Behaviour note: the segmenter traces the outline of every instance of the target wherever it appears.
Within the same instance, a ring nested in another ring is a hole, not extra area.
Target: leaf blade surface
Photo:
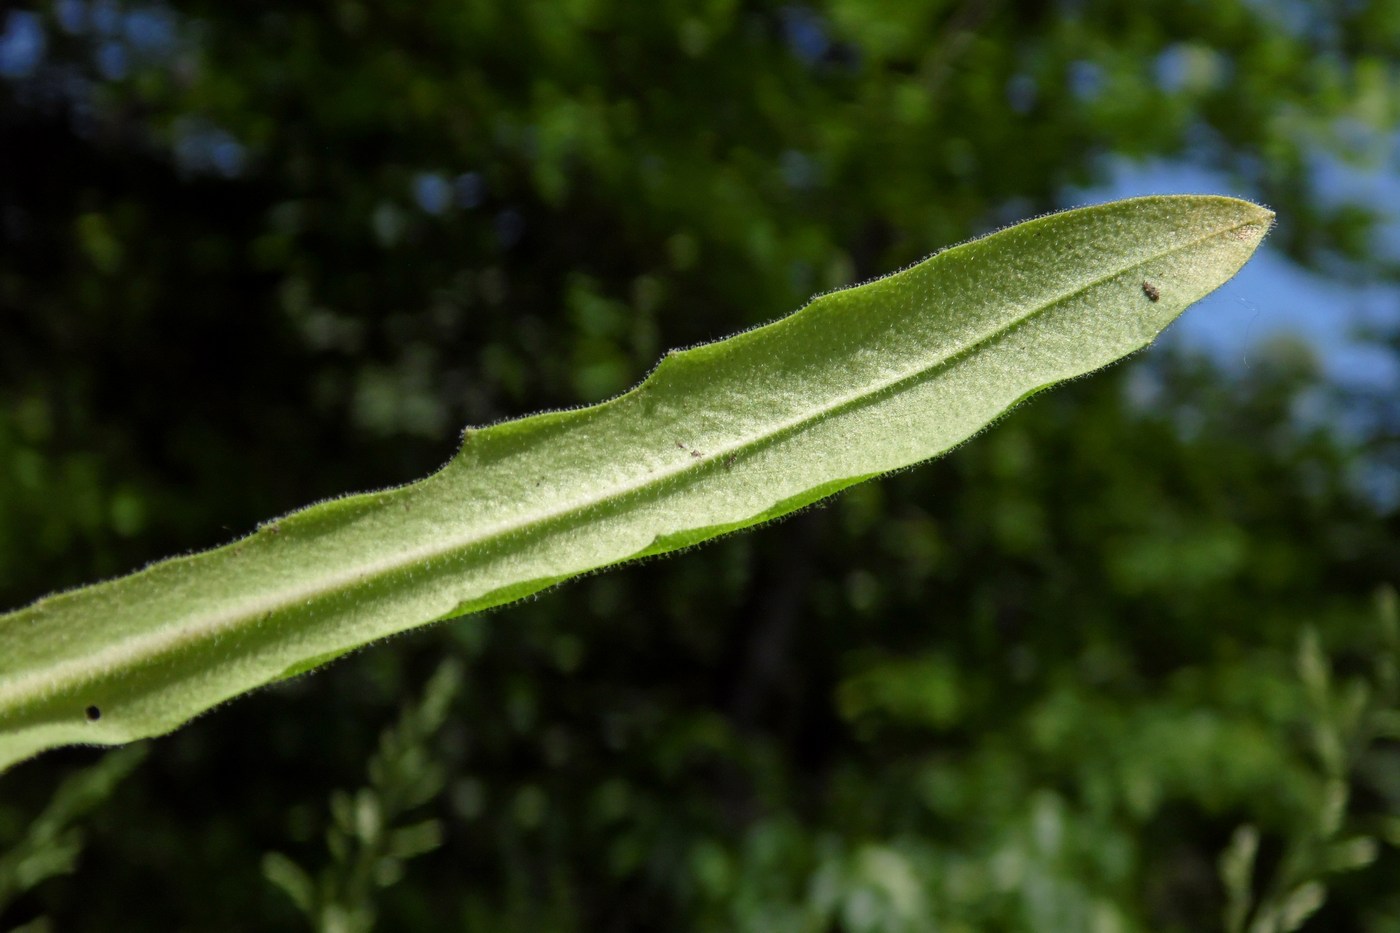
[[[944,251],[895,275],[820,297],[786,319],[713,343],[669,354],[637,388],[592,408],[543,414],[467,432],[457,455],[441,471],[408,486],[326,502],[285,517],[226,547],[156,564],[128,577],[52,596],[0,618],[0,769],[47,747],[78,742],[113,744],[168,731],[215,704],[401,630],[517,599],[579,573],[683,546],[785,514],[847,485],[936,456],[968,438],[1030,393],[1106,365],[1146,345],[1183,310],[1233,276],[1267,233],[1273,214],[1249,202],[1213,196],[1170,196],[1122,201],[1042,217]]]

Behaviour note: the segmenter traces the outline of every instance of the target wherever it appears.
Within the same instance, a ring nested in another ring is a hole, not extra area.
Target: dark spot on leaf
[[[1142,291],[1150,301],[1155,302],[1159,301],[1160,297],[1160,291],[1154,284],[1146,280],[1142,281]]]
[[[100,719],[102,714],[100,708],[95,705],[89,705],[85,711],[85,717],[90,722],[94,722]]]

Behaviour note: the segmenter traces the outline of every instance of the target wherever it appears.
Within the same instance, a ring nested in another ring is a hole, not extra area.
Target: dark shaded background
[[[1386,204],[1326,197],[1314,169],[1320,157],[1385,168],[1400,117],[1400,2],[1311,4],[1236,0],[696,2],[119,3],[71,0],[4,12],[0,45],[0,606],[242,535],[259,521],[330,495],[411,480],[446,461],[462,426],[600,400],[635,383],[664,351],[776,318],[816,293],[899,267],[945,245],[1057,206],[1123,158],[1183,160],[1278,211],[1272,247],[1332,276],[1389,283],[1398,271],[1376,239]],[[15,896],[0,925],[46,916],[57,930],[294,930],[305,922],[259,867],[265,852],[286,851],[310,869],[334,861],[324,842],[331,789],[359,787],[379,734],[445,655],[462,659],[466,679],[431,753],[447,767],[447,787],[420,811],[441,821],[444,841],[376,899],[383,930],[1196,930],[1220,928],[1230,899],[1216,862],[1242,825],[1259,829],[1259,862],[1245,886],[1254,919],[1324,901],[1309,930],[1400,929],[1400,696],[1377,588],[1397,582],[1400,408],[1385,393],[1328,384],[1307,344],[1279,339],[1234,372],[1178,348],[1149,354],[1034,400],[946,459],[857,489],[784,522],[687,553],[580,580],[520,605],[413,634],[218,710],[166,739],[88,820],[78,869]],[[0,841],[19,838],[58,781],[102,756],[81,748],[45,755],[0,780]],[[1372,339],[1400,354],[1396,331]]]

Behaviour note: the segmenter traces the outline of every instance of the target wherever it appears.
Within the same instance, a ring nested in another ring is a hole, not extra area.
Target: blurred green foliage
[[[433,818],[406,825],[395,825],[443,791],[446,780],[445,767],[435,759],[430,742],[445,720],[462,675],[459,664],[450,659],[442,664],[427,684],[422,700],[404,710],[394,728],[385,731],[368,768],[370,782],[353,795],[339,790],[331,796],[332,824],[326,836],[331,862],[316,879],[285,854],[273,852],[263,857],[263,874],[287,893],[315,930],[325,933],[363,933],[374,928],[376,892],[402,880],[407,860],[439,847],[442,835],[441,822]]]
[[[0,859],[0,911],[22,894],[50,878],[72,872],[84,845],[82,819],[106,802],[118,785],[145,757],[145,748],[129,747],[107,755],[91,767],[73,773],[60,784],[42,811],[28,820],[7,813],[0,844],[4,847]]]
[[[1323,383],[1306,347],[1280,343],[1231,374],[1186,355],[1158,352],[1034,401],[946,460],[872,484],[762,531],[571,584],[532,601],[404,638],[220,710],[164,740],[92,818],[77,870],[20,892],[0,926],[48,916],[56,929],[301,929],[295,904],[261,875],[266,853],[321,865],[332,788],[359,785],[382,726],[448,654],[463,663],[466,679],[427,755],[444,769],[445,788],[424,809],[443,837],[373,904],[384,930],[1030,930],[1397,929],[1400,765],[1390,639],[1374,595],[1400,568],[1400,426],[1392,399],[1343,394]],[[1371,233],[1377,205],[1336,201],[1317,181],[1319,159],[1377,165],[1400,119],[1400,5],[1096,0],[708,2],[124,3],[65,0],[22,12],[44,34],[43,56],[0,77],[0,588],[6,606],[230,537],[315,498],[417,478],[448,458],[460,426],[599,399],[636,381],[663,351],[772,319],[817,292],[898,267],[938,247],[1051,207],[1123,158],[1187,158],[1278,210],[1275,244],[1300,261],[1350,274],[1394,275]],[[31,762],[0,781],[6,842],[42,826],[51,787],[95,758],[72,749]]]

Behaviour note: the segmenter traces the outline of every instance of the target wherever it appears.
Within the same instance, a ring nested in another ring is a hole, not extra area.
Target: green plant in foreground
[[[590,570],[679,548],[786,514],[851,484],[934,457],[972,436],[1016,403],[1046,386],[1093,371],[1145,346],[1186,308],[1234,275],[1270,229],[1272,212],[1248,202],[1214,195],[1131,199],[1042,217],[952,248],[892,276],[820,297],[787,318],[724,340],[667,355],[641,385],[606,403],[466,431],[459,453],[435,475],[403,487],[330,501],[265,524],[255,534],[206,553],[164,561],[127,577],[46,598],[0,618],[0,768],[53,746],[77,742],[113,744],[166,732],[225,699],[312,668],[377,638],[514,600]]]
[[[438,820],[428,819],[398,827],[398,820],[435,797],[446,783],[446,770],[431,752],[430,741],[444,722],[462,677],[457,661],[445,661],[426,685],[421,701],[405,709],[396,725],[383,733],[378,749],[368,764],[369,784],[355,793],[337,792],[331,798],[332,825],[326,836],[331,862],[315,880],[286,854],[270,853],[263,858],[263,874],[287,892],[315,929],[327,933],[356,933],[372,929],[375,920],[374,897],[378,890],[392,885],[403,876],[405,860],[437,848],[443,835]]]

